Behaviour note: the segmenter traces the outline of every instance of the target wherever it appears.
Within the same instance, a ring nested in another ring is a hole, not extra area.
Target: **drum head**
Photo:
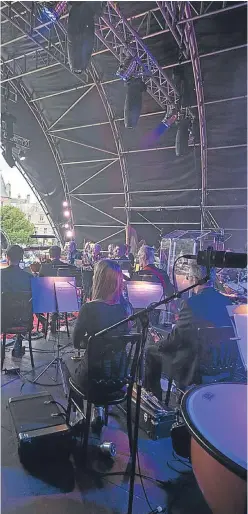
[[[217,460],[226,467],[242,478],[246,480],[247,466],[247,384],[219,383],[201,386],[190,390],[184,395],[181,406],[183,418],[193,438],[210,454]]]

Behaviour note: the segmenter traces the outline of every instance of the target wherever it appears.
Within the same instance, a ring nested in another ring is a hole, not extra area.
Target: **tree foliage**
[[[35,228],[33,224],[29,221],[25,215],[19,208],[9,205],[5,205],[0,208],[0,217],[1,227],[3,231],[5,231],[9,238],[11,244],[28,244],[30,241],[30,235],[34,234]]]

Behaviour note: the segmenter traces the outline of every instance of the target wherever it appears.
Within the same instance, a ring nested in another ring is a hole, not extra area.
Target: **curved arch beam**
[[[71,201],[69,193],[69,189],[66,178],[64,168],[61,162],[60,156],[56,145],[53,140],[52,136],[48,132],[48,126],[39,109],[37,105],[34,106],[31,102],[31,97],[29,93],[23,83],[20,80],[18,84],[16,80],[12,82],[14,90],[19,93],[36,119],[39,125],[48,144],[54,158],[55,162],[61,181],[63,190],[65,197],[69,202],[70,208],[71,208]],[[53,224],[54,229],[59,237],[60,242],[61,240],[60,229]],[[46,206],[46,210],[48,213],[51,220],[52,218],[45,202],[41,202]],[[9,72],[12,73],[12,70],[8,68],[8,65],[5,65]],[[73,213],[71,209],[72,214],[72,223],[73,221]]]
[[[194,24],[192,20],[191,9],[189,2],[185,2],[185,8],[184,13],[187,20],[185,30],[185,34],[187,39],[193,71],[197,101],[198,114],[199,118],[200,140],[201,162],[201,178],[202,176],[201,185],[201,229],[203,230],[205,226],[205,209],[207,198],[207,136],[206,117],[203,86],[198,48],[194,26]]]
[[[44,211],[53,230],[58,240],[62,243],[62,241],[60,233],[57,228],[54,224],[51,216],[44,201],[42,199],[39,193],[36,189],[32,183],[31,179],[29,178],[19,163],[17,161],[16,166],[23,177],[29,186]]]
[[[92,63],[91,70],[91,75],[96,87],[104,107],[111,129],[115,143],[120,165],[121,173],[122,177],[124,194],[125,202],[125,209],[127,221],[127,226],[129,223],[130,194],[129,182],[129,178],[127,165],[121,135],[119,131],[117,123],[114,118],[114,114],[112,110],[111,106],[108,100],[107,95],[97,73],[95,66]]]

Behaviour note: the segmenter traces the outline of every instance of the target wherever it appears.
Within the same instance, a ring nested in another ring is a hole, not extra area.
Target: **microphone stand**
[[[136,402],[135,418],[133,443],[131,455],[131,461],[130,484],[129,491],[128,510],[127,514],[132,514],[133,510],[133,501],[134,491],[135,475],[138,446],[138,438],[139,422],[141,398],[141,393],[143,382],[144,360],[144,353],[147,333],[149,322],[149,318],[148,314],[158,307],[170,303],[172,300],[180,298],[184,294],[198,286],[203,285],[209,281],[210,277],[210,267],[208,263],[207,268],[207,275],[194,284],[181,291],[176,293],[169,297],[158,302],[150,304],[147,308],[141,310],[105,329],[100,331],[89,338],[88,343],[89,345],[92,337],[104,336],[113,330],[131,321],[139,319],[142,327],[142,336],[136,376],[137,393]]]

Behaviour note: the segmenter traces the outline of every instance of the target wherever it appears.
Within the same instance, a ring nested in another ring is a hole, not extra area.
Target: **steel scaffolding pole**
[[[180,210],[184,210],[199,209],[199,205],[183,205],[179,206],[134,206],[130,207],[130,210],[137,211],[153,211]],[[217,210],[222,209],[247,209],[247,204],[242,204],[244,205],[225,205],[215,206],[213,205],[205,206],[206,209],[213,209]],[[123,206],[117,206],[112,208],[115,210],[122,210],[126,208]]]
[[[201,214],[201,229],[204,230],[205,226],[205,208],[207,197],[207,139],[206,116],[205,109],[203,85],[201,73],[200,59],[199,59],[197,42],[193,22],[191,21],[187,21],[185,28],[185,32],[189,48],[193,71],[195,86],[197,101],[200,135],[201,163]],[[189,3],[185,1],[184,14],[187,20],[191,19],[191,9]]]
[[[25,87],[22,83],[18,84],[14,83],[13,84],[14,89],[18,92],[25,102],[30,109],[32,113],[36,119],[46,139],[55,161],[61,182],[63,191],[66,199],[69,201],[69,205],[71,206],[69,194],[69,190],[63,166],[60,161],[60,157],[57,149],[52,139],[47,132],[47,124],[37,106],[30,104],[30,97],[28,92]],[[60,232],[59,225],[54,225],[54,229],[58,235]],[[45,202],[44,203],[46,206],[46,211],[50,217],[52,219],[49,213],[49,210]],[[37,199],[39,194],[37,190]],[[61,234],[59,238],[61,241]]]
[[[111,219],[117,222],[121,225],[125,227],[126,225],[125,223],[111,215],[87,202],[83,201],[83,200],[79,198],[78,199],[76,195],[72,194],[71,196],[78,201],[82,203],[88,207],[89,207],[103,215],[110,218]],[[126,210],[126,207],[124,207],[124,210]]]
[[[73,140],[60,136],[59,136],[56,134],[51,134],[53,137],[59,140],[67,142],[81,146],[91,149],[96,150],[103,153],[110,154],[116,157],[118,157],[118,154],[109,150],[105,149],[104,149],[87,144],[80,141],[77,141]]]
[[[90,124],[81,125],[69,127],[64,127],[59,129],[51,130],[51,133],[55,133],[73,130],[88,128],[108,125],[109,124],[108,120],[103,122],[98,122]],[[205,102],[205,106],[228,102],[231,101],[243,100],[247,99],[247,95],[243,95],[235,97],[234,97],[215,100]],[[155,111],[153,112],[141,114],[140,118],[144,118],[152,116],[162,116],[164,115],[164,111]],[[124,118],[115,118],[115,122],[120,122],[124,121]],[[193,105],[189,107],[192,109],[197,107],[197,105]]]
[[[200,19],[209,17],[215,15],[227,12],[231,10],[243,7],[247,7],[247,3],[242,2],[228,7],[216,10],[201,14],[198,14],[195,16],[188,18],[188,20],[184,19],[179,20],[177,23],[179,25],[186,23],[188,22],[186,21],[195,21]]]
[[[118,162],[118,159],[116,159],[116,160],[109,163],[98,171],[91,176],[86,179],[81,183],[75,187],[70,192],[70,194],[74,193],[75,191],[97,176],[107,169],[110,166],[116,162]],[[124,190],[123,191],[121,194],[125,195]],[[79,195],[76,192],[77,196]],[[91,194],[94,196],[94,193]],[[97,194],[96,192],[95,194]]]
[[[96,87],[103,104],[112,132],[114,138],[119,159],[125,197],[126,208],[127,224],[129,223],[129,211],[128,209],[130,201],[128,190],[128,171],[125,157],[123,154],[123,149],[121,137],[117,124],[114,120],[114,116],[105,91],[100,81],[100,79],[93,64],[92,65],[90,71],[93,83]],[[49,50],[40,43],[32,36],[26,33],[26,29],[4,12],[4,16],[16,27],[24,34],[25,34],[47,54],[69,72],[82,82],[77,75],[71,71],[68,64],[66,64],[66,54],[55,48],[55,52],[53,55],[54,48],[54,44],[50,45]],[[44,40],[46,39],[42,33],[38,32]],[[58,22],[56,27],[60,27],[60,23]],[[38,29],[33,27],[33,31]],[[63,163],[61,163],[61,167],[63,168]],[[62,32],[65,29],[61,28]],[[13,8],[12,11],[16,13]],[[29,19],[28,24],[30,25]],[[24,21],[26,23],[25,18]]]

